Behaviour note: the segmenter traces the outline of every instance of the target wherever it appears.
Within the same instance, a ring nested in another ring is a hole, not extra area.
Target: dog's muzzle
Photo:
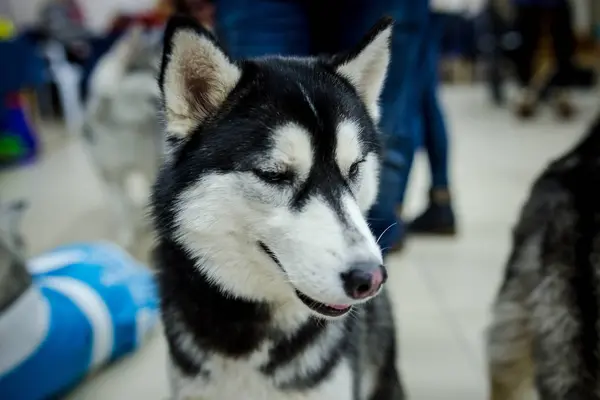
[[[375,296],[379,291],[387,279],[387,272],[384,266],[377,264],[372,264],[371,263],[357,263],[347,272],[341,274],[341,278],[346,294],[351,298],[357,300],[363,300]],[[295,292],[298,298],[308,307],[312,310],[325,316],[332,317],[338,317],[346,314],[352,309],[352,305],[344,304],[326,304],[313,299],[300,291],[294,287]],[[258,245],[273,261],[282,271],[283,273],[287,274],[284,268],[275,253],[263,242],[259,240]]]

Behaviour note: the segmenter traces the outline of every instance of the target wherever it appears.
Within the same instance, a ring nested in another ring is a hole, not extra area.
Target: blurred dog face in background
[[[156,80],[161,51],[160,32],[153,36],[145,32],[139,27],[134,27],[124,35],[100,61],[95,69],[90,82],[90,97],[88,101],[84,126],[84,139],[95,165],[109,188],[110,198],[118,216],[120,227],[117,240],[124,246],[129,246],[137,232],[145,220],[145,212],[150,186],[154,179],[163,153],[161,126],[158,114],[159,96]]]

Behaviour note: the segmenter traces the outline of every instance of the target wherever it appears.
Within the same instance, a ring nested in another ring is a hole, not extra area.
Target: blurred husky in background
[[[156,36],[146,33],[139,27],[134,27],[123,36],[99,62],[90,80],[90,96],[87,106],[83,132],[84,140],[95,164],[109,188],[111,202],[118,216],[120,227],[116,240],[125,247],[130,246],[137,233],[143,228],[145,211],[150,186],[153,181],[160,162],[162,147],[161,131],[158,115],[158,102],[159,96],[156,78],[161,52],[161,31]]]
[[[584,139],[570,151],[550,164],[534,184],[513,235],[513,247],[493,312],[493,321],[488,333],[488,357],[490,372],[491,400],[522,399],[532,388],[542,400],[574,399],[600,399],[600,272],[600,154],[600,117]]]

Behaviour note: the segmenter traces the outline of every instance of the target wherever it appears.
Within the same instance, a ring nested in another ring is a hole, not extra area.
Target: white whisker
[[[376,241],[377,245],[381,239],[386,232],[394,226],[397,225],[397,222],[394,222],[383,231],[379,236]]]

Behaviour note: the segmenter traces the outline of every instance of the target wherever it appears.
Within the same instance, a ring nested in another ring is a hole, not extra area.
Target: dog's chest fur
[[[259,351],[243,360],[236,360],[218,355],[214,355],[204,360],[205,366],[210,372],[192,377],[184,376],[174,365],[171,369],[171,380],[174,391],[177,395],[176,400],[198,399],[203,400],[237,400],[241,398],[268,400],[327,400],[332,399],[349,400],[353,399],[352,388],[352,372],[348,361],[344,360],[337,364],[327,380],[314,387],[299,391],[291,391],[277,386],[277,376],[271,377],[265,375],[260,366],[268,357],[267,351]],[[291,363],[280,376],[284,376],[291,371],[299,372],[319,364],[302,361]]]
[[[351,399],[354,389],[353,352],[349,344],[357,325],[349,324],[355,320],[322,321],[309,316],[291,321],[285,319],[286,309],[275,312],[259,304],[225,297],[213,286],[194,273],[190,262],[177,246],[159,245],[161,264],[169,263],[179,273],[173,274],[164,272],[159,275],[163,298],[163,317],[172,360],[172,383],[179,399],[196,398],[204,399],[237,400],[242,393],[251,399],[296,399],[300,400]]]

